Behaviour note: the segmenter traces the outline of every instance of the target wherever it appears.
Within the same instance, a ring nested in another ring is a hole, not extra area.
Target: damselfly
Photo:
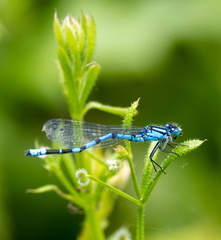
[[[177,136],[181,134],[182,129],[177,125],[172,123],[168,123],[162,127],[153,125],[149,125],[143,128],[133,126],[129,128],[124,128],[123,126],[113,125],[105,125],[80,121],[64,119],[52,119],[45,123],[42,130],[46,132],[47,138],[60,145],[68,148],[66,149],[47,149],[43,148],[37,149],[30,149],[24,152],[26,156],[38,156],[52,154],[78,153],[83,151],[98,144],[102,147],[108,147],[113,146],[119,143],[119,141],[123,139],[135,142],[153,141],[157,141],[157,142],[150,155],[150,159],[153,165],[155,172],[156,170],[155,164],[163,171],[162,167],[158,163],[153,160],[153,158],[157,150],[159,149],[164,152],[170,153],[174,153],[173,151],[169,151],[165,149],[167,145],[174,146],[170,144],[182,145],[173,141]]]

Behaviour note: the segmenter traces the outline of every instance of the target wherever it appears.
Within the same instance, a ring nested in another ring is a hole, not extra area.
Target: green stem
[[[57,177],[70,194],[72,194],[77,200],[77,204],[81,205],[82,206],[86,205],[85,204],[82,200],[83,199],[79,197],[78,193],[72,185],[64,175],[60,169],[54,166],[53,169],[53,171]]]
[[[88,102],[90,103],[86,104],[83,110],[83,113],[81,114],[85,115],[89,110],[93,109],[97,109],[101,111],[108,112],[112,114],[121,115],[119,116],[124,116],[125,114],[128,110],[128,108],[119,107],[115,107],[107,105],[102,104],[97,102]]]
[[[100,225],[101,223],[99,218],[98,220],[98,216],[96,206],[96,202],[91,202],[87,204],[89,207],[85,209],[85,213],[86,217],[85,226],[84,232],[80,239],[90,239],[103,240],[105,239],[104,234]],[[86,236],[84,235],[85,233],[86,235]]]
[[[91,153],[91,152],[88,151],[86,152],[89,157],[101,164],[106,168],[108,167],[108,164],[104,161],[97,157],[96,156],[96,155]]]
[[[140,240],[144,240],[144,221],[145,223],[144,213],[145,207],[143,206],[138,206],[137,209],[137,238],[135,239]]]
[[[74,173],[76,172],[76,167],[71,156],[69,155],[70,156],[65,156],[63,159],[63,161],[66,167],[70,177],[72,179],[73,183],[76,183],[76,178]]]
[[[95,181],[100,184],[112,191],[128,200],[135,204],[139,206],[141,205],[141,202],[138,200],[125,193],[114,187],[110,185],[109,185],[102,181],[93,177],[94,176],[89,175],[88,176],[91,180]]]
[[[25,192],[30,193],[34,193],[34,194],[47,192],[52,191],[53,191],[59,195],[61,197],[67,200],[72,202],[76,202],[77,201],[75,197],[73,195],[69,194],[67,194],[63,192],[55,185],[46,185],[41,187],[40,187],[36,189],[29,189]]]
[[[127,149],[129,154],[128,161],[131,172],[131,176],[135,191],[138,198],[139,200],[141,197],[141,193],[137,178],[135,172],[135,170],[132,158],[132,154],[131,147],[130,143],[128,144],[127,145]]]

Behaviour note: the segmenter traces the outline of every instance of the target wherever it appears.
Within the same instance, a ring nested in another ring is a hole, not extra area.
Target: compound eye
[[[174,130],[174,126],[170,123],[168,123],[164,126],[167,128],[171,130]]]

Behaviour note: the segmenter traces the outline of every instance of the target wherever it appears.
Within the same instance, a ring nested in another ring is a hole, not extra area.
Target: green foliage
[[[115,194],[120,195],[137,206],[137,240],[144,239],[144,208],[151,192],[162,174],[162,169],[155,173],[149,159],[150,157],[145,157],[141,187],[138,181],[134,165],[134,159],[130,141],[125,141],[126,148],[119,146],[115,148],[115,152],[111,152],[103,154],[101,150],[92,150],[75,155],[74,161],[70,155],[47,156],[43,159],[46,169],[57,177],[61,184],[63,189],[55,185],[46,185],[36,189],[29,190],[28,192],[37,193],[41,193],[53,191],[63,198],[71,202],[76,206],[84,211],[85,217],[82,230],[78,239],[93,239],[100,240],[105,239],[104,231],[107,226],[107,219],[113,208],[115,201]],[[93,108],[120,116],[124,115],[123,126],[126,128],[130,127],[137,110],[139,99],[133,103],[127,108],[114,107],[95,102],[87,102],[88,97],[96,82],[100,70],[100,66],[92,60],[95,44],[96,31],[94,19],[90,16],[83,13],[79,21],[68,15],[62,23],[58,20],[56,13],[54,20],[54,30],[58,45],[58,63],[62,81],[61,86],[72,118],[78,120],[82,120],[87,112]],[[197,140],[193,140],[182,143],[186,146],[178,146],[173,151],[181,156],[193,150],[202,144],[203,141]],[[121,190],[128,181],[130,174],[136,194],[136,199]],[[178,157],[176,154],[170,154],[163,162],[162,166],[164,170]],[[148,156],[153,147],[152,143],[147,152]],[[129,240],[130,236],[126,230],[125,234]],[[119,231],[115,233],[114,237],[119,235]]]
[[[146,167],[144,169],[142,181],[142,202],[145,204],[147,201],[151,192],[159,179],[162,175],[163,172],[160,169],[151,179],[152,172],[152,168],[150,171],[150,161],[148,157],[146,160],[147,163],[145,163]],[[200,146],[205,140],[204,141],[195,139],[196,140],[191,140],[183,142],[182,144],[183,146],[180,145],[176,147],[173,151],[175,153],[171,153],[167,155],[169,156],[164,160],[162,164],[162,168],[165,169],[177,158],[194,150]],[[173,154],[176,153],[178,154]]]
[[[92,17],[82,14],[81,19],[79,22],[70,16],[67,16],[61,24],[57,17],[57,14],[55,14],[54,26],[54,30],[55,34],[58,44],[58,57],[62,80],[62,84],[61,84],[72,118],[80,120],[82,119],[82,110],[84,107],[87,100],[88,96],[92,89],[97,79],[98,75],[100,71],[100,67],[97,63],[91,62],[95,45],[95,35],[96,37],[95,23]]]

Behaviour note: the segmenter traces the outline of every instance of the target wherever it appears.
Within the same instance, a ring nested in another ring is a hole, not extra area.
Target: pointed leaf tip
[[[197,148],[201,145],[206,141],[207,141],[207,139],[203,140],[195,139],[191,140],[189,140],[182,143],[182,145],[176,147],[175,152],[180,155],[182,156],[182,155],[186,154],[191,151]]]
[[[128,127],[131,126],[133,118],[133,117],[136,113],[136,108],[138,107],[139,101],[140,98],[137,99],[139,100],[137,100],[131,104],[131,106],[129,107],[127,112],[124,118],[123,123],[124,127]]]

